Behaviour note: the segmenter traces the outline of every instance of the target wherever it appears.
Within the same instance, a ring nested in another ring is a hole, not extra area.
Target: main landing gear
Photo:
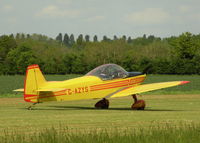
[[[136,94],[133,94],[132,96],[134,100],[134,103],[132,104],[131,109],[136,110],[144,110],[144,109],[146,105],[144,100],[138,100]]]
[[[103,99],[99,101],[95,104],[95,108],[100,109],[108,109],[109,107],[109,100],[108,100],[105,98],[103,98]]]
[[[134,100],[134,102],[131,107],[131,109],[136,110],[144,110],[146,105],[144,100],[138,100],[136,94],[133,94],[132,96]],[[108,100],[105,98],[103,98],[103,99],[99,101],[95,104],[95,108],[98,109],[108,109],[109,107],[109,100]]]

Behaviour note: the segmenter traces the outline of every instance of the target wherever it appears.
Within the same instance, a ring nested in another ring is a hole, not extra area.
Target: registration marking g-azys
[[[66,93],[67,95],[76,94],[85,93],[89,91],[89,88],[87,87],[77,87],[79,88],[70,89],[66,89]]]

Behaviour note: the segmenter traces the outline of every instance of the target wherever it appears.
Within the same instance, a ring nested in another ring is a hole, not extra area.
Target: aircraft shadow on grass
[[[47,107],[52,107],[47,109],[37,108],[37,107],[33,109],[36,110],[120,110],[124,111],[122,110],[127,111],[185,111],[183,110],[179,110],[173,109],[175,110],[169,109],[157,109],[145,108],[145,110],[133,110],[130,108],[129,107],[125,108],[116,108],[112,107],[108,109],[97,109],[93,107],[76,106],[49,106]],[[51,108],[53,107],[54,109]]]

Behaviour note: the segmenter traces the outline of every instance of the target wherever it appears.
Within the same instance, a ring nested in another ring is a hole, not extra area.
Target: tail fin
[[[46,83],[46,81],[38,65],[32,65],[27,67],[26,76],[24,84],[24,100],[28,102],[32,102],[34,103],[38,102],[38,98],[39,92],[37,91],[39,88],[40,87]]]

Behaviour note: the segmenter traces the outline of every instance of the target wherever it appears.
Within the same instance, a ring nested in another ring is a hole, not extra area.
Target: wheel
[[[32,110],[32,106],[30,106],[26,109],[31,110]]]
[[[108,100],[104,98],[103,99],[99,101],[95,104],[95,108],[100,109],[108,109],[109,107],[109,100]]]
[[[144,110],[146,105],[144,100],[137,100],[133,105],[132,103],[131,109],[136,110]]]

